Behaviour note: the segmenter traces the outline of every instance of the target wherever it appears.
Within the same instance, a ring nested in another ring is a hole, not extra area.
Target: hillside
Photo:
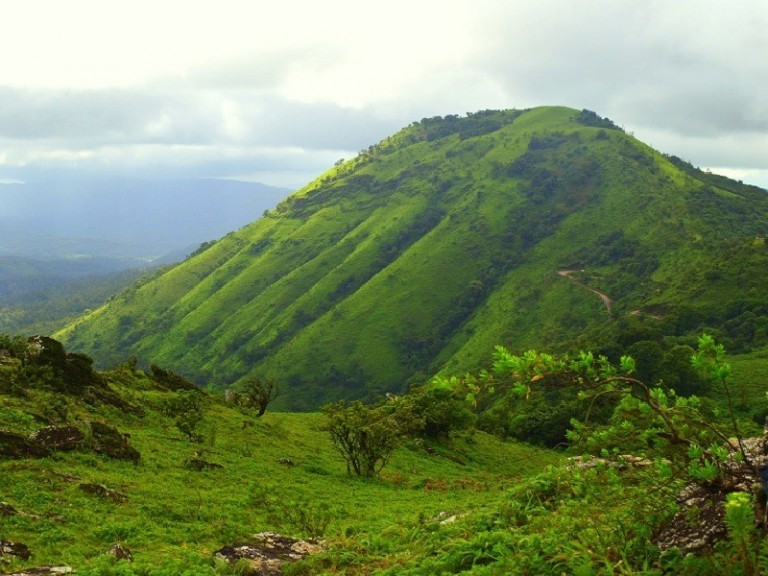
[[[596,346],[613,356],[638,341],[687,346],[703,329],[713,331],[731,350],[748,352],[763,343],[768,330],[768,295],[758,271],[767,264],[768,198],[765,191],[700,171],[677,158],[664,156],[593,113],[555,106],[522,111],[492,111],[422,120],[336,166],[253,223],[222,238],[176,268],[129,289],[57,334],[71,348],[91,354],[103,367],[136,355],[140,362],[168,365],[201,384],[224,387],[250,373],[276,376],[288,392],[280,400],[285,407],[306,410],[338,397],[372,397],[385,390],[399,391],[435,372],[454,373],[476,368],[496,343],[519,351],[532,346],[555,350]],[[611,301],[611,312],[592,290],[602,291]]]
[[[44,337],[25,339],[0,335],[0,573],[20,576],[76,573],[82,576],[312,575],[389,576],[436,574],[494,575],[519,574],[694,574],[704,576],[752,574],[768,560],[764,534],[764,504],[752,488],[759,485],[758,467],[766,463],[766,435],[747,439],[748,422],[726,408],[719,419],[696,398],[679,397],[658,387],[648,396],[631,392],[646,385],[634,380],[603,425],[573,419],[567,452],[501,440],[473,427],[484,414],[472,412],[460,389],[448,390],[438,383],[370,405],[338,403],[318,414],[259,412],[245,400],[247,389],[227,394],[204,392],[169,370],[154,366],[149,374],[128,362],[103,373],[92,370],[88,356],[66,352],[58,342]],[[567,358],[549,354],[517,357],[499,349],[494,358],[493,383],[521,408],[555,388],[582,390],[591,404],[606,397],[604,384],[621,393],[615,377],[625,371],[588,354]],[[727,366],[713,340],[702,337],[697,356],[727,391]],[[354,474],[342,438],[354,439],[358,458],[385,447],[372,474]],[[281,572],[254,570],[263,557],[284,559],[289,543],[295,562]],[[529,388],[521,397],[508,386],[515,381]]]
[[[504,443],[482,432],[464,433],[437,442],[416,438],[397,449],[380,477],[364,479],[349,476],[324,427],[325,418],[319,414],[267,413],[260,419],[253,410],[225,402],[224,397],[188,388],[182,380],[162,370],[148,375],[128,364],[100,374],[92,372],[82,356],[67,354],[47,340],[40,346],[0,336],[0,573],[5,574],[33,566],[68,565],[82,575],[124,575],[237,574],[214,564],[214,551],[263,531],[275,531],[293,537],[324,537],[334,549],[306,573],[335,572],[331,567],[340,564],[361,574],[395,565],[412,543],[405,532],[440,535],[456,531],[442,520],[496,503],[513,483],[561,460],[559,455],[525,445]],[[118,562],[104,553],[117,544],[131,551],[133,562]],[[183,419],[190,412],[201,416],[194,420],[195,435],[184,435]]]

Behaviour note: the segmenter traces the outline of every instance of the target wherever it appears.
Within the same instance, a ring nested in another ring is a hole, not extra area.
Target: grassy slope
[[[363,564],[376,561],[383,567],[392,561],[385,533],[413,529],[441,513],[464,513],[496,500],[510,484],[558,460],[558,456],[542,450],[498,441],[482,433],[458,438],[447,445],[435,445],[438,455],[431,455],[416,444],[397,450],[380,479],[365,481],[346,477],[344,466],[321,427],[325,417],[315,414],[268,413],[260,419],[210,399],[203,425],[204,444],[192,444],[184,440],[171,419],[157,410],[175,394],[158,390],[142,374],[122,368],[108,376],[117,391],[148,409],[145,417],[129,416],[109,407],[97,409],[35,390],[27,400],[3,395],[0,410],[0,427],[26,433],[41,426],[30,415],[48,411],[45,407],[66,402],[70,420],[106,420],[130,436],[130,443],[143,454],[138,466],[85,452],[63,453],[37,460],[0,460],[0,498],[28,516],[1,517],[0,538],[26,543],[35,554],[31,562],[16,561],[10,568],[33,564],[66,563],[81,569],[104,564],[103,554],[113,543],[123,543],[135,553],[137,574],[144,567],[179,565],[168,573],[182,573],[182,567],[198,566],[196,574],[211,563],[212,551],[266,529],[297,536],[306,535],[307,528],[282,515],[279,503],[307,512],[315,520],[328,513],[331,519],[325,535],[333,547],[347,547],[347,562]],[[78,482],[96,482],[126,494],[127,503],[115,504],[79,490]],[[183,461],[199,450],[206,460],[222,464],[224,469],[195,472],[184,467]],[[279,463],[287,457],[295,466]]]
[[[70,348],[93,354],[102,365],[116,362],[131,354],[175,368],[201,382],[224,386],[252,371],[275,374],[293,393],[282,398],[290,407],[307,409],[336,396],[364,396],[402,387],[413,375],[475,368],[496,343],[518,350],[528,347],[564,348],[578,341],[591,345],[617,329],[615,321],[637,311],[688,306],[716,309],[726,299],[740,299],[745,284],[758,302],[767,298],[757,276],[734,270],[733,253],[744,255],[743,242],[768,229],[765,192],[706,176],[664,157],[628,135],[574,122],[577,112],[566,108],[539,108],[523,113],[505,112],[485,117],[417,123],[322,176],[264,218],[227,237],[176,269],[117,299],[58,334]],[[650,256],[653,265],[641,274],[627,267],[627,258],[606,259],[599,239],[620,231],[637,265]],[[556,270],[568,267],[587,268],[581,280],[606,291],[615,300],[613,320],[596,297],[557,275]],[[765,258],[763,252],[752,257],[756,266]],[[469,135],[465,126],[484,128]]]

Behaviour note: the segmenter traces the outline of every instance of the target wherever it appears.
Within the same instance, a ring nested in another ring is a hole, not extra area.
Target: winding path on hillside
[[[580,270],[558,270],[557,274],[567,279],[574,284],[599,296],[606,308],[610,316],[612,310],[612,300],[607,294],[597,289],[591,287],[573,278],[571,275]]]

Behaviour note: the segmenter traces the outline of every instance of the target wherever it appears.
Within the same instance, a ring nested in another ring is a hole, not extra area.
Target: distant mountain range
[[[497,343],[519,352],[531,346],[557,351],[590,345],[614,356],[636,342],[688,345],[701,330],[713,332],[732,349],[746,351],[763,345],[768,337],[768,288],[762,273],[768,265],[768,194],[764,190],[703,172],[677,158],[664,156],[594,113],[556,106],[423,119],[327,172],[251,224],[229,234],[173,269],[137,284],[57,334],[69,348],[93,355],[102,366],[131,356],[175,369],[202,383],[226,386],[253,373],[275,376],[283,386],[282,405],[306,410],[331,399],[374,396],[386,390],[398,391],[439,371],[456,373],[482,366]]]
[[[178,261],[203,242],[213,240],[254,220],[289,194],[289,190],[256,183],[209,179],[157,180],[120,177],[88,177],[62,173],[39,180],[0,185],[0,254],[49,259],[95,257],[123,259],[125,264],[137,265],[176,252],[174,259]]]

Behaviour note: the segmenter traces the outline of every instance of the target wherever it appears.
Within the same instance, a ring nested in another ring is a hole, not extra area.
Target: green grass
[[[126,415],[111,407],[94,409],[69,398],[67,405],[71,421],[106,420],[130,436],[130,443],[143,454],[137,465],[86,452],[57,453],[47,458],[32,460],[0,460],[0,498],[25,514],[1,518],[0,538],[27,544],[34,553],[32,562],[15,561],[10,568],[33,564],[68,564],[87,572],[104,564],[103,553],[115,543],[122,543],[134,552],[136,574],[142,569],[160,570],[164,565],[210,567],[213,550],[268,529],[293,536],[310,536],[315,522],[331,519],[322,536],[331,544],[357,550],[356,563],[369,553],[384,557],[390,553],[382,534],[406,532],[441,514],[464,514],[498,498],[504,490],[560,458],[557,454],[519,444],[503,443],[481,432],[456,436],[450,442],[434,445],[431,455],[419,440],[398,449],[379,478],[363,480],[346,476],[344,461],[334,450],[322,426],[325,417],[318,414],[294,414],[268,411],[262,419],[209,398],[201,431],[203,442],[195,445],[184,439],[161,408],[175,393],[158,391],[142,375],[124,370],[110,376],[116,391],[147,408],[145,417]],[[41,425],[29,414],[38,414],[56,400],[53,394],[37,391],[26,399],[2,396],[1,427],[27,433]],[[127,495],[127,502],[118,504],[79,490],[79,483],[99,483]],[[185,468],[184,461],[198,451],[204,459],[224,467],[200,472]],[[308,511],[304,520],[291,513],[298,508]]]

